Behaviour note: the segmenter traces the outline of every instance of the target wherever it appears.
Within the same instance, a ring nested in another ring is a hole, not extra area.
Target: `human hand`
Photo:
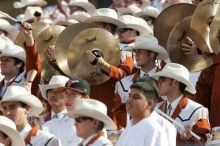
[[[186,39],[188,42],[188,44],[184,44],[184,43],[181,44],[182,50],[183,50],[185,55],[194,55],[198,54],[197,47],[193,40],[189,37],[187,35]]]

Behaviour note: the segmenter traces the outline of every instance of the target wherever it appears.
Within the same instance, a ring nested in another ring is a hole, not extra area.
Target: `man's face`
[[[136,30],[123,28],[124,29],[119,29],[118,33],[117,31],[118,37],[121,43],[123,43],[127,44],[134,41],[137,36],[136,33],[137,33]]]
[[[16,73],[19,68],[18,65],[15,65],[15,61],[13,57],[8,57],[4,56],[6,57],[1,57],[1,73],[4,75],[12,74]]]
[[[78,92],[71,89],[66,89],[65,92],[65,96],[64,94],[65,98],[65,102],[66,108],[68,111],[71,111],[75,109],[77,104],[79,103],[79,102],[84,96],[83,94]]]
[[[6,101],[2,103],[3,113],[3,115],[9,118],[13,121],[15,122],[16,126],[21,125],[27,120],[28,115],[30,112],[30,107],[26,106],[27,107],[22,107],[22,104],[20,102],[14,101]]]
[[[149,64],[152,59],[149,54],[149,51],[144,49],[134,49],[135,56],[136,62],[138,66],[143,67]]]
[[[170,78],[164,77],[159,77],[158,86],[158,91],[160,96],[165,96],[169,95],[172,89],[173,83],[174,80]]]
[[[65,106],[65,101],[63,91],[61,91],[57,89],[49,89],[47,93],[47,96],[49,104],[53,107],[54,106],[60,106],[58,107],[62,106]]]
[[[144,97],[143,91],[139,90],[140,89],[131,88],[130,91],[129,96],[126,102],[126,108],[127,112],[132,116],[130,117],[135,117],[140,116],[147,110],[151,110],[148,107],[148,100],[147,102],[145,95]]]

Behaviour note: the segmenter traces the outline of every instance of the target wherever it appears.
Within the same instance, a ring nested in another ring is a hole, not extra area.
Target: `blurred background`
[[[13,2],[17,1],[21,1],[19,0],[0,0],[0,10],[9,14],[13,16],[14,16],[18,15],[18,11],[17,10],[13,8]],[[95,8],[99,8],[108,7],[112,2],[112,0],[88,0],[91,2],[97,7]],[[56,0],[46,0],[48,3],[48,5],[54,5],[56,2]]]

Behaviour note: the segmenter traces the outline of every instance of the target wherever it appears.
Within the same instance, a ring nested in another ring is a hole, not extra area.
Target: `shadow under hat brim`
[[[75,6],[84,8],[88,13],[93,13],[96,9],[94,5],[89,2],[88,3],[86,2],[76,2],[72,4],[69,5],[71,6]]]
[[[160,14],[155,14],[152,12],[153,13],[148,12],[150,13],[144,12],[139,12],[135,13],[136,18],[137,17],[150,16],[156,19],[159,15]]]
[[[0,102],[0,106],[2,109],[2,104],[3,102],[14,101],[21,102],[26,104],[31,107],[31,111],[29,115],[29,116],[38,115],[42,113],[44,109],[43,106],[42,102],[35,96],[30,94],[25,94],[17,96],[16,96],[9,98],[2,98],[2,100]]]
[[[0,30],[4,30],[5,31],[9,34],[9,38],[13,41],[15,40],[19,32],[15,27],[8,25],[1,25],[0,23]]]
[[[56,84],[52,85],[39,85],[39,87],[41,94],[45,100],[49,100],[47,98],[47,90],[51,89],[55,89],[58,88],[63,87],[63,86],[59,84]]]
[[[176,74],[172,72],[162,71],[164,70],[157,72],[153,75],[152,74],[152,78],[157,79],[155,80],[159,80],[159,77],[167,77],[178,81],[186,85],[187,86],[185,90],[193,94],[197,93],[196,92],[196,91],[193,85],[188,81],[184,78],[180,76],[179,76]]]
[[[84,22],[89,23],[100,22],[104,22],[109,23],[116,25],[118,27],[122,27],[126,25],[122,22],[120,20],[105,16],[93,16],[91,17]]]
[[[24,140],[22,138],[19,133],[15,130],[4,125],[0,124],[0,131],[1,131],[6,134],[10,138],[12,142],[12,146],[25,146]]]
[[[74,118],[80,115],[90,117],[98,120],[103,122],[104,123],[104,127],[108,130],[116,130],[117,128],[115,124],[114,123],[111,118],[104,114],[96,111],[97,110],[85,109],[79,109],[77,110],[77,109],[75,110],[70,112],[65,115],[69,116],[67,117]]]
[[[143,44],[145,43],[137,45],[132,46],[128,46],[123,49],[126,51],[133,51],[135,49],[139,49],[148,50],[158,53],[157,59],[162,60],[170,59],[169,58],[169,56],[167,52],[163,47],[159,46],[158,45],[155,50],[155,47],[153,48],[148,47],[150,48],[145,48],[147,47]]]
[[[86,93],[80,90],[70,87],[58,87],[57,90],[60,90],[62,92],[63,90],[63,92],[67,89],[69,89],[77,92],[82,94],[86,94],[87,95]]]
[[[36,5],[37,6],[44,6],[48,4],[46,3],[48,2],[39,0],[37,1],[25,4],[21,4],[23,3],[17,1],[13,3],[13,7],[17,9],[22,8],[28,6]]]
[[[149,30],[143,26],[136,24],[128,24],[124,27],[120,27],[117,29],[124,28],[130,28],[138,31],[141,35],[145,36],[149,35],[153,35],[153,30]]]

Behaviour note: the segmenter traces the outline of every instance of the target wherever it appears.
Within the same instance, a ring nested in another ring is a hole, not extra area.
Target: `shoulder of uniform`
[[[180,120],[184,122],[184,121],[188,121],[191,120],[196,121],[200,119],[207,119],[208,117],[208,109],[206,108],[202,105],[196,102],[189,99],[188,100],[188,101],[184,109],[185,110],[182,110],[178,117],[179,117]]]

